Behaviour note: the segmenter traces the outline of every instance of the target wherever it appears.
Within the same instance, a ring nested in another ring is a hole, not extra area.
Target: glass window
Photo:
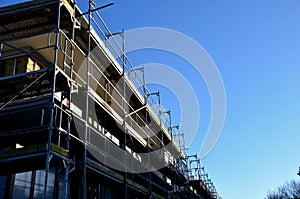
[[[0,77],[6,76],[10,76],[18,74],[40,70],[40,66],[34,60],[29,57],[25,56],[21,56],[23,57],[12,58],[3,60],[0,60]]]
[[[5,176],[0,176],[0,199],[4,199],[5,190],[7,177]]]
[[[41,199],[43,198],[45,181],[45,177],[46,171],[44,170],[39,170],[37,171],[36,172],[35,184],[34,189],[34,199]],[[54,185],[55,179],[55,169],[50,169],[49,172],[48,176],[47,189],[47,198],[53,198]]]
[[[30,188],[31,184],[32,172],[25,172],[23,173],[19,173],[15,175],[15,179],[13,193],[13,199],[28,198],[30,194]]]
[[[4,76],[10,76],[14,74],[15,59],[13,58],[11,59],[3,60],[1,66],[2,67],[4,68],[2,69],[3,71]]]
[[[59,171],[57,177],[58,177],[59,185],[58,189],[59,193],[59,198],[64,198],[65,194],[65,187],[66,189],[65,185],[66,187],[65,178],[65,173],[63,169],[62,169],[60,170]]]
[[[3,77],[4,75],[4,74],[5,70],[4,72],[5,69],[3,61],[0,61],[0,77]]]
[[[38,70],[40,70],[40,68],[38,64],[36,64],[38,63],[34,61],[30,58],[26,58],[27,63],[27,67],[26,72],[30,72]]]
[[[16,69],[15,74],[19,74],[24,73],[27,71],[27,67],[29,58],[25,57],[19,57],[18,59],[17,57],[16,64]]]

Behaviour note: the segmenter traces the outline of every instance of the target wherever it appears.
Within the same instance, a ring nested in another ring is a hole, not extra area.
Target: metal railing
[[[92,18],[93,26],[96,27],[96,32],[100,33],[102,39],[106,41],[107,47],[112,53],[113,56],[120,65],[123,66],[124,73],[126,73],[130,80],[144,98],[147,99],[147,103],[151,108],[158,120],[161,120],[161,123],[165,128],[168,131],[170,124],[169,119],[161,113],[162,109],[157,101],[153,96],[146,97],[150,92],[146,86],[144,81],[140,74],[136,71],[133,64],[125,53],[122,45],[122,48],[114,35],[110,30],[100,15],[98,11],[96,11]],[[144,88],[139,88],[142,86]]]

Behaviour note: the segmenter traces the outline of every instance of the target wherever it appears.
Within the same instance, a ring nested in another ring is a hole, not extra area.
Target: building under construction
[[[108,6],[96,7],[93,1],[87,1],[88,11],[83,13],[73,0],[34,0],[10,6],[0,8],[0,198],[96,198],[100,199],[115,198],[200,198],[215,199],[219,197],[215,187],[201,166],[199,158],[195,155],[187,155],[184,147],[174,141],[176,136],[184,138],[178,127],[172,126],[170,111],[164,111],[158,106],[151,106],[160,103],[160,93],[151,93],[145,85],[143,77],[143,68],[134,68],[124,51],[124,47],[115,40],[116,33],[124,37],[124,32],[112,33],[97,11]]]

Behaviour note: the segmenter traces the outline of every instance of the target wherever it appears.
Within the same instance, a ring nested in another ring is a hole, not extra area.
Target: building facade
[[[143,68],[134,68],[130,61],[124,53],[122,45],[118,44],[97,10],[92,1],[87,1],[90,11],[83,13],[77,6],[75,1],[59,0],[35,0],[0,8],[0,198],[124,198],[219,198],[215,188],[202,167],[196,155],[189,156],[175,143],[172,134],[171,113],[151,105],[160,97],[159,93],[150,93],[143,82]]]

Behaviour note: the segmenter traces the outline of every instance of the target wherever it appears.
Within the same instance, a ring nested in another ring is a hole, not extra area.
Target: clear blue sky
[[[269,0],[235,1],[231,0],[223,1],[219,0],[215,1],[194,0],[188,1],[157,1],[120,0],[114,1],[115,5],[100,12],[113,32],[123,29],[127,30],[142,27],[160,27],[172,29],[188,35],[204,47],[217,65],[223,79],[226,90],[227,100],[227,113],[223,132],[217,144],[211,153],[201,160],[222,197],[228,199],[254,199],[263,198],[269,189],[273,189],[282,184],[287,180],[299,178],[296,174],[300,165],[300,41],[300,0]],[[200,99],[201,118],[199,133],[190,149],[189,154],[198,152],[210,119],[209,96],[207,91],[202,91],[204,83],[193,81],[193,87],[198,91],[197,95]],[[149,50],[141,57],[139,53],[132,54],[132,61],[137,64],[156,62],[173,66],[179,70],[185,63],[163,52],[156,52]],[[176,100],[170,100],[162,99],[163,105],[168,108],[174,109],[175,119],[180,119],[176,110]],[[81,0],[80,5],[84,11],[87,7],[82,4],[89,2]],[[111,1],[95,1],[99,6]],[[0,6],[13,1],[1,0]],[[158,90],[153,87],[153,91]],[[166,91],[165,96],[169,96]]]

